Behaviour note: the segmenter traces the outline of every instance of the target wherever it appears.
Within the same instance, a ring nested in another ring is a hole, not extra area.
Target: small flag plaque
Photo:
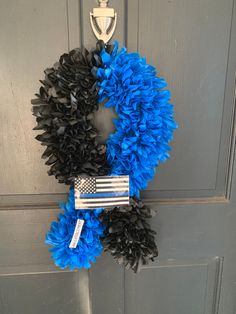
[[[77,177],[75,180],[75,209],[82,209],[105,208],[112,207],[121,205],[125,205],[129,204],[129,176],[111,176],[89,177]]]

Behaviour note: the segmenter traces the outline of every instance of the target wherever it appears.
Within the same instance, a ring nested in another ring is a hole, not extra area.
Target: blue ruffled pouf
[[[96,262],[96,257],[102,253],[103,247],[100,238],[103,234],[104,228],[99,220],[99,216],[103,209],[87,210],[76,210],[74,203],[74,190],[70,189],[67,203],[60,204],[63,212],[59,214],[56,222],[52,222],[51,228],[46,236],[46,244],[53,246],[50,250],[52,253],[52,257],[56,265],[63,269],[68,267],[72,270],[76,268],[90,268],[92,262]],[[83,219],[84,223],[81,235],[77,247],[73,249],[69,247],[74,231],[77,219]]]

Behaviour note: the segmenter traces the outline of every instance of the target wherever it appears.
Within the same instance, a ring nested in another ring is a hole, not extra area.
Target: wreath
[[[56,265],[62,268],[89,268],[103,250],[108,251],[120,263],[136,272],[144,265],[153,260],[158,254],[155,238],[155,232],[151,229],[148,220],[156,213],[141,202],[140,191],[146,188],[149,181],[154,177],[156,167],[169,157],[169,142],[172,138],[174,130],[177,126],[173,118],[173,105],[169,104],[170,92],[165,89],[167,85],[164,79],[157,76],[155,68],[147,64],[145,58],[141,58],[138,53],[130,53],[124,48],[119,50],[117,41],[112,45],[106,45],[100,40],[95,49],[89,51],[85,48],[73,50],[62,55],[57,63],[51,68],[45,70],[45,76],[36,99],[32,100],[33,108],[33,114],[36,118],[37,124],[34,130],[43,130],[43,134],[35,136],[46,148],[42,156],[50,168],[47,174],[55,176],[59,183],[69,184],[70,189],[67,203],[61,204],[61,212],[46,236],[46,243],[52,246],[51,251]],[[79,176],[103,176],[106,175],[116,176],[128,175],[130,183],[130,204],[126,206],[117,206],[111,209],[79,210],[75,209],[74,190],[74,179]],[[118,117],[114,120],[115,132],[110,135],[105,143],[99,142],[100,132],[95,126],[94,115],[103,102],[107,108],[114,107]],[[77,247],[70,249],[69,245],[78,219],[84,219],[84,224]]]

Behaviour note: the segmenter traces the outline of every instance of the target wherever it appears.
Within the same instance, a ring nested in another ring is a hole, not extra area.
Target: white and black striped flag
[[[77,177],[75,180],[75,209],[81,209],[104,208],[111,207],[119,205],[124,205],[129,204],[129,176],[111,176],[89,177]]]

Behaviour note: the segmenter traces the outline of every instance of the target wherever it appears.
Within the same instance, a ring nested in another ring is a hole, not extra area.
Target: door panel
[[[1,1],[0,6],[0,38],[1,42],[0,59],[1,74],[0,75],[1,89],[0,93],[1,99],[0,107],[1,117],[0,131],[2,135],[1,140],[1,195],[18,194],[38,194],[45,193],[47,194],[65,190],[63,186],[55,183],[53,178],[48,177],[43,161],[39,158],[43,151],[38,142],[33,139],[38,133],[31,131],[35,124],[35,118],[32,116],[30,100],[38,90],[40,85],[39,80],[43,78],[43,72],[45,68],[50,66],[56,62],[61,54],[68,49],[68,39],[66,5],[66,1],[62,0],[55,2],[54,0],[42,1],[39,6],[39,1],[24,0],[16,1],[11,0],[9,1]]]
[[[194,1],[139,1],[137,22],[138,28],[137,49],[146,56],[151,63],[157,66],[160,75],[167,78],[172,94],[172,101],[175,105],[176,117],[180,127],[176,134],[170,161],[159,168],[157,176],[150,184],[143,196],[147,197],[156,195],[156,190],[161,191],[161,196],[176,197],[181,193],[181,197],[205,197],[207,192],[212,196],[222,196],[225,191],[228,158],[229,136],[228,124],[221,128],[223,117],[223,110],[233,112],[233,103],[224,103],[224,95],[230,39],[233,2],[229,0],[223,2],[220,0]],[[220,143],[222,134],[228,131],[228,141],[221,146]],[[220,150],[224,150],[222,156],[225,164],[219,163]],[[223,171],[219,178],[218,171],[219,165]]]
[[[147,313],[153,314],[160,313],[166,314],[173,313],[189,313],[193,314],[212,313],[217,305],[219,293],[218,293],[219,283],[221,279],[221,259],[217,258],[216,259],[196,262],[188,261],[183,261],[179,264],[172,261],[163,264],[159,263],[157,266],[144,268],[142,272],[137,276],[131,273],[127,274],[127,278],[125,284],[125,288],[127,292],[125,296],[125,302],[127,313],[138,313],[136,314]],[[148,292],[145,297],[144,301],[144,291]],[[144,302],[140,302],[142,299]]]
[[[0,1],[0,40],[1,44],[0,55],[0,120],[0,156],[1,160],[0,171],[0,199],[1,203],[0,218],[0,314],[73,313],[89,313],[88,271],[73,272],[63,271],[54,266],[47,248],[44,243],[45,235],[51,222],[58,213],[56,203],[63,197],[57,194],[68,190],[62,185],[57,184],[54,178],[48,177],[46,167],[40,157],[44,149],[33,138],[38,134],[32,130],[35,124],[35,119],[32,115],[30,101],[40,86],[39,79],[43,79],[43,70],[55,63],[61,54],[68,50],[68,46],[75,42],[78,26],[78,2],[59,0],[35,1],[30,0],[10,1]],[[68,14],[70,14],[70,23],[68,23]]]
[[[12,313],[21,314],[26,313],[33,314],[45,312],[50,313],[89,313],[89,301],[88,274],[86,270],[76,271],[71,272],[58,269],[52,262],[47,248],[44,243],[45,235],[49,227],[49,223],[56,218],[57,211],[52,209],[20,210],[9,209],[0,211],[0,282],[0,312],[4,314]]]
[[[26,314],[57,313],[67,314],[82,313],[88,313],[89,308],[87,295],[84,299],[84,292],[78,284],[87,284],[88,283],[83,281],[83,277],[82,273],[74,272],[69,273],[65,272],[50,272],[52,273],[22,274],[4,276],[0,278],[1,308],[1,313],[7,314],[18,313]]]

